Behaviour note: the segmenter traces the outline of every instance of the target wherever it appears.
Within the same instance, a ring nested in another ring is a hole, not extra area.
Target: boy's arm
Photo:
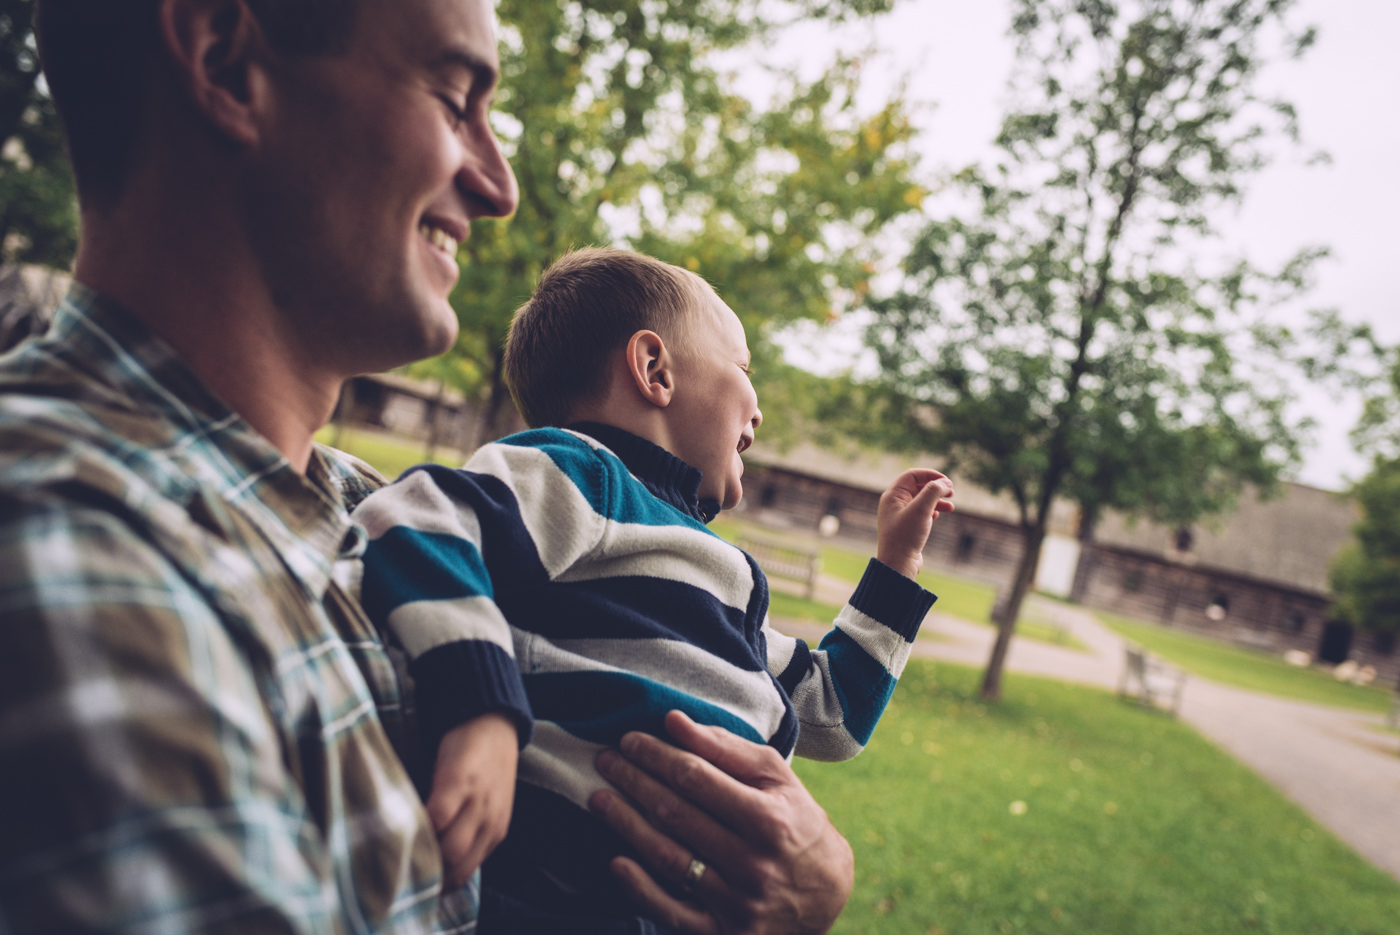
[[[805,643],[765,627],[769,651],[769,668],[792,699],[800,726],[796,754],[812,759],[843,760],[855,756],[865,746],[888,701],[910,653],[914,636],[936,597],[913,581],[922,566],[922,552],[938,514],[952,510],[952,484],[943,474],[927,469],[911,469],[901,474],[881,497],[878,514],[878,559],[872,559],[858,587],[817,650],[809,650]]]
[[[431,468],[412,471],[398,482],[369,496],[353,514],[367,529],[371,539],[365,554],[361,600],[368,615],[378,629],[392,633],[408,656],[420,729],[432,750],[449,730],[489,712],[501,712],[515,724],[521,747],[528,741],[534,723],[516,667],[510,628],[495,601],[495,589],[482,554],[483,518],[500,512],[491,503],[501,495],[470,472]]]
[[[874,730],[908,658],[920,624],[937,597],[906,577],[873,558],[856,590],[817,649],[810,649],[804,641],[765,627],[769,669],[791,698],[800,726],[795,753],[806,758],[831,761],[849,759],[861,751]]]

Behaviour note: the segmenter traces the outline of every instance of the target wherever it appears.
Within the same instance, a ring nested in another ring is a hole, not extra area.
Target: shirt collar
[[[354,465],[344,463],[330,450],[318,446],[304,475],[214,393],[174,351],[130,311],[76,282],[58,309],[43,347],[71,369],[83,373],[90,402],[115,417],[103,420],[120,455],[162,495],[190,506],[197,497],[210,495],[243,513],[272,545],[311,597],[320,601],[329,585],[334,562],[363,548],[348,514],[347,497],[358,499],[366,482]],[[142,439],[149,439],[151,422],[160,423],[163,444],[121,448],[124,418],[143,425]]]
[[[569,429],[587,434],[603,444],[618,457],[632,474],[660,499],[674,506],[703,523],[707,524],[719,513],[720,505],[715,499],[699,499],[699,489],[702,479],[702,472],[650,441],[620,428],[595,422],[582,422],[569,425]]]

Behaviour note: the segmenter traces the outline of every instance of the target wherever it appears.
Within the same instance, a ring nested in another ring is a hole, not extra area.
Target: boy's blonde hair
[[[580,404],[597,399],[605,390],[610,357],[638,330],[651,330],[660,335],[673,355],[686,353],[687,316],[704,305],[712,291],[698,275],[636,252],[610,248],[581,248],[564,255],[544,271],[531,299],[514,314],[507,337],[504,358],[505,381],[525,422],[532,427],[565,425]]]

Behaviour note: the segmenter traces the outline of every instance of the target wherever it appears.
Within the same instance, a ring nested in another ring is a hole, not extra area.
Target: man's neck
[[[305,472],[310,459],[315,431],[329,419],[345,376],[330,372],[309,353],[266,289],[252,259],[239,251],[237,237],[224,237],[191,217],[186,227],[159,223],[153,217],[130,217],[131,209],[118,208],[110,216],[92,217],[85,211],[83,237],[74,278],[127,308],[172,347],[209,388],[282,453],[298,471]]]

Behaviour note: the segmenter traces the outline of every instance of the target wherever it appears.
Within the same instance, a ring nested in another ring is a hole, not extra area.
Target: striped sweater
[[[933,595],[875,560],[818,649],[769,628],[767,580],[751,557],[705,528],[714,505],[697,501],[700,473],[651,442],[610,426],[530,430],[482,447],[461,470],[423,465],[367,499],[354,513],[371,537],[365,554],[362,600],[372,619],[404,648],[415,685],[420,727],[431,750],[450,728],[484,712],[504,712],[516,720],[522,739],[517,806],[510,838],[533,836],[556,845],[564,825],[593,821],[585,812],[590,793],[606,785],[594,768],[594,755],[632,729],[666,737],[662,718],[671,709],[790,754],[829,761],[851,758],[866,744],[892,692]]]

